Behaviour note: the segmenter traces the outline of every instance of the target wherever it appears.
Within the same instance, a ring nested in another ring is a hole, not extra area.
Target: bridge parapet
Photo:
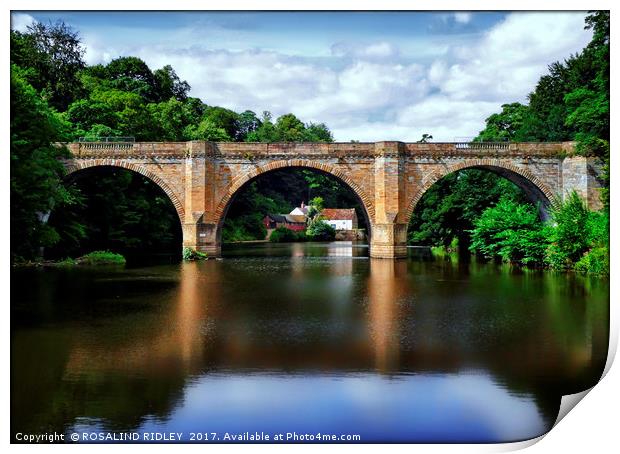
[[[521,156],[546,157],[573,155],[575,147],[573,142],[542,143],[494,142],[443,142],[415,143],[393,142],[361,143],[348,142],[336,143],[250,143],[228,142],[79,142],[65,144],[75,158],[114,157],[136,158],[149,157],[179,157],[204,155],[235,159],[300,157],[299,156],[320,158],[325,157],[371,157],[389,154],[396,154],[402,156],[477,156],[498,157]]]
[[[406,143],[405,146],[407,154],[416,156],[421,155],[430,155],[453,156],[457,155],[465,157],[475,156],[498,157],[523,156],[546,157],[556,157],[564,155],[569,155],[574,153],[574,142],[446,142],[444,143],[432,142],[430,143]]]
[[[100,158],[104,157],[123,158],[164,157],[183,157],[187,155],[188,151],[188,142],[74,142],[65,144],[71,153],[76,158]]]

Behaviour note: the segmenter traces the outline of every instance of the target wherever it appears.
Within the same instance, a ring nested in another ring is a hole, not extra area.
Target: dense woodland
[[[83,59],[85,50],[76,31],[61,23],[32,25],[25,33],[11,32],[11,262],[39,259],[42,249],[49,258],[73,256],[97,249],[109,249],[129,254],[178,250],[180,226],[172,205],[158,187],[141,176],[122,169],[97,169],[94,179],[85,171],[65,180],[58,158],[67,152],[50,144],[55,142],[126,136],[145,141],[174,141],[197,140],[265,142],[290,141],[332,141],[332,135],[326,124],[304,123],[293,114],[286,114],[274,120],[268,110],[259,115],[251,111],[235,112],[190,96],[190,85],[179,78],[171,66],[153,70],[137,57],[120,57],[104,65],[87,66]],[[552,223],[541,223],[535,206],[510,182],[487,171],[471,169],[447,176],[432,187],[419,203],[409,225],[410,244],[455,247],[490,258],[524,264],[604,272],[608,267],[608,191],[602,193],[605,209],[602,213],[590,213],[576,196],[552,209]],[[593,40],[579,53],[562,62],[552,63],[529,95],[528,104],[512,103],[503,105],[501,112],[491,115],[476,140],[491,141],[577,141],[579,153],[599,156],[606,164],[606,184],[609,180],[609,12],[593,12],[587,16],[585,27],[593,30]],[[286,213],[302,201],[321,196],[328,207],[356,207],[360,221],[364,223],[363,212],[353,192],[332,177],[305,169],[270,172],[250,184],[238,195],[229,212],[224,229],[225,242],[265,238],[261,220],[266,213]]]

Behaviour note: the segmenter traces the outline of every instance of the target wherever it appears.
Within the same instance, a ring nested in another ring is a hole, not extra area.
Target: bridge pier
[[[196,223],[186,223],[182,225],[183,237],[183,248],[188,248],[208,254],[211,257],[219,257],[221,254],[221,241],[218,241],[217,236],[217,224],[211,223],[205,223],[200,222]]]
[[[388,259],[403,258],[407,256],[407,244],[406,240],[407,230],[407,224],[403,223],[384,223],[380,224],[376,223],[372,225],[372,233],[369,246],[371,258],[383,258]]]

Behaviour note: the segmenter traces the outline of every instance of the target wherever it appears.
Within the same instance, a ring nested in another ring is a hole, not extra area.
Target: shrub
[[[330,225],[326,223],[321,220],[317,220],[310,224],[306,230],[306,237],[311,241],[333,241],[335,237],[336,232],[334,228]]]
[[[188,247],[184,247],[183,249],[182,256],[183,260],[188,261],[202,260],[206,260],[209,256],[207,254]]]
[[[126,260],[124,256],[120,254],[109,251],[93,251],[73,261],[77,264],[97,265],[118,264],[125,264]]]
[[[495,206],[485,210],[479,218],[474,221],[474,228],[471,232],[471,241],[470,250],[487,258],[500,258],[506,262],[515,262],[523,264],[542,264],[544,259],[547,246],[545,228],[538,218],[537,210],[534,206],[527,204],[521,204],[509,199],[501,199]]]
[[[609,252],[607,247],[603,246],[599,246],[592,249],[584,254],[583,256],[574,266],[575,271],[596,274],[609,274]]]
[[[584,253],[592,247],[592,214],[585,205],[577,193],[573,191],[565,201],[559,201],[554,204],[551,210],[551,219],[552,225],[549,231],[549,240],[551,244],[547,251],[546,262],[554,269],[569,269],[580,260]]]
[[[297,241],[298,235],[293,231],[284,227],[279,227],[274,229],[269,238],[270,242],[278,243],[283,242],[292,242]]]

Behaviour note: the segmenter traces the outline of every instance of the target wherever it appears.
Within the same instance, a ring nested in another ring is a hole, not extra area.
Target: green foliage
[[[421,136],[423,137],[419,140],[418,139],[418,143],[426,143],[433,139],[433,137],[431,134],[425,133]]]
[[[62,22],[45,24],[37,22],[27,27],[27,31],[23,33],[11,30],[11,63],[23,68],[28,68],[25,80],[53,107],[63,111],[72,101],[80,96],[83,90],[81,82],[78,76],[80,70],[86,66],[83,58],[85,51],[81,44],[78,34],[73,29]]]
[[[564,202],[556,202],[551,211],[551,219],[545,224],[538,220],[536,209],[530,205],[517,203],[507,199],[500,200],[496,206],[486,209],[474,223],[470,250],[487,258],[499,258],[506,262],[542,266],[546,265],[554,269],[563,270],[573,269],[577,271],[606,275],[609,271],[609,219],[606,212],[590,212],[577,194],[573,192]]]
[[[299,142],[303,141],[316,142],[333,142],[333,136],[325,124],[321,123],[311,123],[305,124],[294,115],[290,113],[281,116],[277,119],[275,125],[271,120],[271,113],[266,111],[260,121],[254,120],[255,129],[247,133],[244,140],[247,142]]]
[[[187,261],[191,261],[204,260],[208,259],[208,255],[207,254],[188,247],[184,247],[182,252],[182,256],[183,260]]]
[[[109,248],[135,257],[141,249],[154,253],[178,251],[178,240],[181,234],[179,218],[167,195],[154,183],[138,174],[128,170],[111,167],[102,167],[97,169],[87,169],[72,175],[72,181],[65,186],[80,195],[78,202],[68,207],[58,207],[52,211],[48,225],[60,233],[61,240],[55,245],[46,249],[46,256],[50,258],[66,257],[66,255],[77,256],[88,251]],[[75,225],[80,227],[77,231]]]
[[[297,169],[277,170],[264,174],[243,188],[237,195],[228,212],[223,229],[223,242],[229,242],[255,240],[263,240],[266,235],[263,224],[264,217],[268,214],[275,214],[288,213],[302,201],[312,201],[315,196],[324,199],[323,205],[333,207],[354,207],[357,211],[361,229],[365,227],[365,219],[363,215],[363,208],[354,193],[345,185],[333,177],[313,170],[301,168]]]
[[[126,260],[123,255],[109,251],[93,251],[75,260],[79,264],[98,265],[117,264],[125,264]]]
[[[304,232],[297,232],[290,230],[285,227],[278,227],[272,231],[269,237],[269,241],[275,243],[290,242],[305,241],[306,237]]]
[[[330,225],[322,221],[319,216],[319,218],[309,224],[306,230],[306,236],[308,240],[315,241],[333,241],[335,238],[336,232],[334,228]]]
[[[155,92],[158,99],[163,102],[172,99],[183,102],[187,100],[190,87],[186,81],[181,81],[171,65],[167,65],[162,68],[154,71],[153,75]]]
[[[484,170],[474,169],[469,169],[451,174],[441,179],[430,188],[418,203],[409,224],[408,237],[408,243],[417,245],[448,246],[454,238],[458,238],[462,247],[466,249],[469,243],[470,231],[473,227],[473,223],[482,213],[486,209],[494,205],[503,197],[522,203],[528,202],[522,191],[515,185],[504,178]]]
[[[549,240],[550,244],[546,260],[551,267],[557,269],[570,269],[583,255],[591,246],[592,240],[591,228],[593,224],[591,220],[591,213],[576,192],[572,192],[565,201],[559,201],[552,207],[551,218],[553,227],[550,231]]]
[[[480,132],[476,140],[551,141],[562,141],[573,140],[577,142],[577,153],[596,156],[602,160],[604,169],[603,181],[607,186],[609,182],[609,111],[610,107],[609,60],[609,11],[592,11],[586,18],[586,29],[592,29],[594,33],[592,40],[582,52],[572,56],[563,62],[555,62],[548,66],[549,72],[540,78],[534,90],[529,96],[529,105],[525,106],[519,103],[503,104],[501,113],[494,114],[487,118],[485,129]],[[609,206],[608,190],[604,190],[601,195],[605,208]]]
[[[224,128],[219,127],[211,119],[206,118],[197,125],[198,126],[190,125],[185,129],[185,136],[192,140],[221,141],[231,141],[231,139]]]
[[[521,139],[518,135],[523,127],[524,122],[528,112],[528,107],[516,102],[502,105],[502,112],[493,114],[486,119],[486,127],[478,136],[475,141],[516,141]]]
[[[168,250],[180,233],[177,215],[166,196],[151,182],[135,174],[99,169],[97,178],[82,178],[81,173],[63,186],[63,167],[57,158],[66,156],[66,150],[52,146],[54,142],[76,140],[79,136],[93,141],[103,137],[133,137],[139,141],[175,141],[198,140],[221,141],[333,141],[331,133],[323,123],[304,123],[292,114],[282,115],[274,125],[267,111],[260,120],[254,112],[247,110],[239,114],[226,108],[207,105],[197,98],[188,97],[190,85],[181,80],[170,64],[153,71],[142,59],[132,56],[119,57],[104,65],[86,66],[83,60],[84,49],[77,33],[63,23],[35,24],[25,33],[11,31],[11,194],[12,258],[29,260],[37,255],[42,246],[46,246],[46,255],[51,258],[83,253],[87,250],[111,248],[131,254],[143,247],[151,251]],[[224,242],[263,238],[267,235],[262,220],[266,213],[288,212],[302,200],[308,200],[313,191],[327,195],[330,201],[349,200],[351,196],[323,176],[316,177],[312,188],[308,188],[307,175],[292,171],[292,175],[268,176],[256,187],[239,195],[224,225]],[[52,214],[49,223],[42,222],[51,210]],[[63,112],[58,114],[49,104]]]
[[[262,222],[264,215],[259,212],[252,212],[241,216],[235,217],[227,217],[223,227],[223,242],[236,242],[266,239],[267,231]]]
[[[609,255],[609,249],[605,246],[597,246],[585,253],[581,259],[575,264],[574,269],[576,271],[585,273],[605,275],[609,275],[610,268]]]
[[[479,218],[474,221],[474,228],[471,233],[470,251],[480,254],[487,258],[499,257],[505,262],[528,264],[541,264],[544,258],[546,249],[545,237],[546,233],[539,219],[536,208],[531,205],[518,203],[513,200],[503,198],[493,207],[486,209]]]
[[[42,100],[35,90],[25,79],[19,68],[11,66],[11,123],[10,169],[11,211],[10,219],[11,227],[11,256],[14,261],[17,257],[31,259],[38,255],[40,246],[49,246],[59,241],[58,231],[42,221],[52,208],[75,204],[75,195],[61,184],[65,169],[58,159],[69,156],[67,150],[62,147],[57,147],[52,144],[65,139],[68,126],[62,118]]]

